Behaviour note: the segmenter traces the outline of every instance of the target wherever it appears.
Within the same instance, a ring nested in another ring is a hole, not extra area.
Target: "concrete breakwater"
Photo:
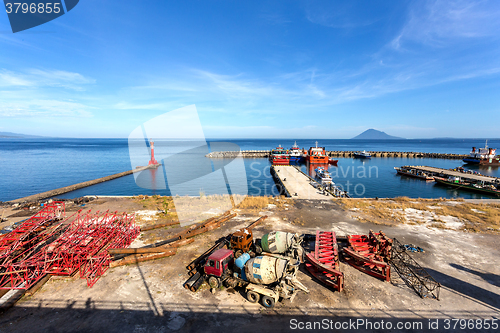
[[[371,157],[395,157],[418,158],[427,158],[450,159],[463,159],[469,155],[457,154],[434,153],[412,152],[401,152],[379,151],[370,151]],[[265,158],[269,156],[270,152],[269,150],[246,150],[244,151],[233,151],[213,152],[206,155],[209,158],[236,158],[240,153],[243,158]],[[354,157],[354,154],[358,151],[326,151],[327,155],[331,157]]]
[[[144,167],[139,167],[134,170],[130,170],[123,172],[104,177],[64,187],[44,192],[21,198],[9,201],[9,202],[13,203],[17,203],[37,201],[52,197],[86,187],[118,178],[129,175],[133,173],[156,167],[157,166],[142,166]]]

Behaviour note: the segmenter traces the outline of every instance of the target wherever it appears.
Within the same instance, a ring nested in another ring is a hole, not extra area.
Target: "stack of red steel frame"
[[[348,264],[365,273],[390,282],[390,268],[389,263],[392,244],[392,239],[388,238],[382,231],[375,233],[370,229],[369,235],[353,235],[347,236],[349,247],[343,249],[345,259]]]
[[[65,210],[64,202],[54,202],[43,209],[0,240],[0,289],[28,289],[36,283],[47,274],[58,275],[71,275],[79,269],[81,278],[86,278],[88,286],[92,287],[104,272],[108,269],[111,258],[106,249],[127,247],[140,234],[140,229],[135,224],[135,217],[132,215],[112,213],[107,212],[103,214],[79,211],[74,219],[70,218],[62,220]]]
[[[315,245],[315,251],[311,253],[306,253],[306,261],[305,265],[308,271],[322,283],[327,286],[332,288],[338,291],[342,291],[344,286],[344,277],[343,273],[339,271],[339,261],[338,246],[335,232],[331,231],[320,231],[318,230],[316,234]]]
[[[53,202],[45,207],[32,217],[24,222],[11,232],[0,239],[0,289],[28,289],[45,275],[44,270],[44,262],[40,260],[39,254],[42,249],[53,240],[57,233],[61,228],[61,223],[56,223],[61,220],[65,213],[65,206],[64,202]]]
[[[89,211],[80,215],[75,219],[67,230],[58,239],[45,249],[46,272],[55,275],[71,275],[80,269],[80,278],[86,278],[88,286],[92,287],[102,274],[108,269],[111,258],[107,251],[110,248],[121,248],[126,247],[140,234],[140,229],[134,223],[135,217],[124,214],[118,215],[117,212],[112,213],[106,212],[100,216],[99,212],[93,214]]]

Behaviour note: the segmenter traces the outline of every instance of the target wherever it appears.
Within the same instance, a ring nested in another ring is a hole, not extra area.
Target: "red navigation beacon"
[[[152,141],[150,141],[151,153],[151,158],[148,164],[149,165],[158,165],[158,163],[155,159],[154,154],[154,142]]]

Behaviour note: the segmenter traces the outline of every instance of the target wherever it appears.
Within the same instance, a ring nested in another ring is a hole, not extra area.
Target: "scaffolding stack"
[[[114,248],[123,248],[129,246],[134,239],[139,235],[140,229],[135,224],[135,217],[131,215],[106,212],[102,214],[89,211],[83,213],[80,211],[71,217],[63,219],[65,207],[63,202],[54,202],[26,221],[13,231],[0,239],[0,289],[22,289],[27,290],[48,274],[55,275],[72,276],[79,270],[81,278],[85,278],[89,287],[93,286],[109,267],[111,258],[107,250]]]

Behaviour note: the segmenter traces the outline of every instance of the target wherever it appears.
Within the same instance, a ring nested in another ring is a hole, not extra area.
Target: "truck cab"
[[[230,242],[232,248],[235,252],[237,258],[243,253],[249,252],[252,247],[253,243],[253,235],[251,230],[247,228],[244,228],[239,230],[232,234]]]
[[[208,282],[211,288],[215,288],[219,287],[224,279],[230,275],[230,270],[232,267],[234,260],[234,255],[232,250],[226,249],[219,249],[211,254],[206,261],[204,267],[204,271],[208,279]]]

